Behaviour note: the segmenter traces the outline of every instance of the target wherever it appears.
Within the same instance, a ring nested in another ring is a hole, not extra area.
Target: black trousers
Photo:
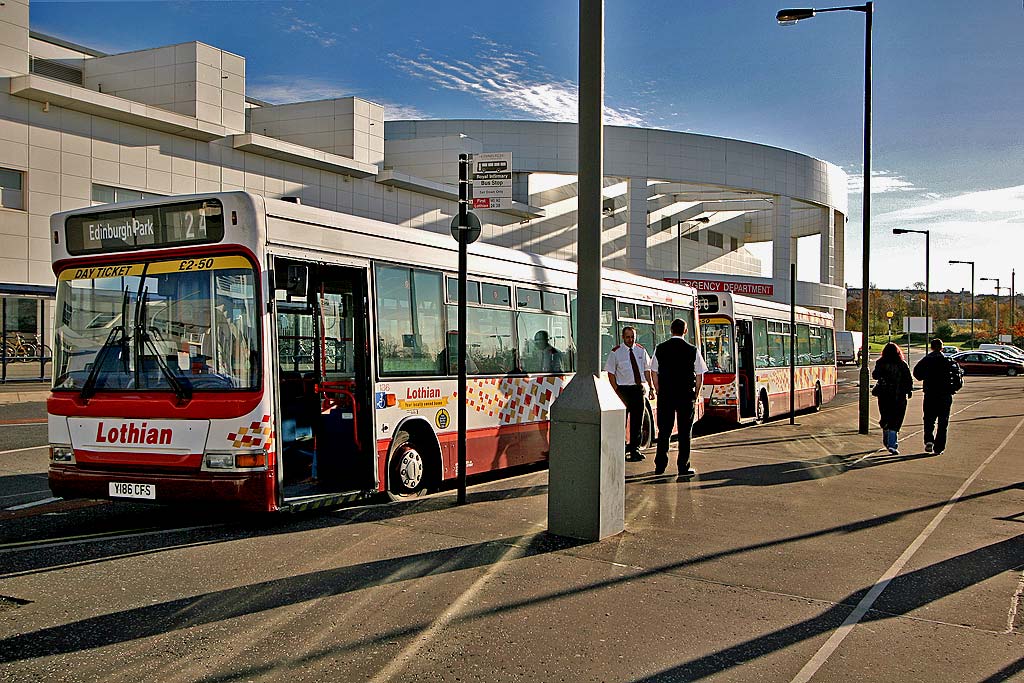
[[[935,452],[940,452],[945,449],[947,438],[947,431],[952,401],[952,395],[944,394],[925,393],[923,404],[924,439],[926,443],[933,442]],[[934,428],[938,422],[937,430]]]
[[[678,450],[677,463],[680,473],[684,473],[690,466],[690,451],[692,427],[694,415],[694,399],[673,399],[671,400],[659,400],[657,406],[657,415],[658,435],[655,462],[656,469],[663,469],[667,467],[668,461],[667,455],[673,426],[676,425],[678,430]]]
[[[623,385],[619,384],[617,388],[619,397],[626,406],[629,428],[629,434],[628,451],[634,452],[639,450],[644,409],[644,396],[643,385]]]
[[[905,394],[886,393],[878,397],[878,407],[880,416],[879,425],[882,429],[898,431],[901,429],[904,420],[908,402]]]

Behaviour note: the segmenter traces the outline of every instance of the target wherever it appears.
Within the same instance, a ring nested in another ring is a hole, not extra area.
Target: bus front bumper
[[[150,473],[84,470],[79,468],[51,465],[48,474],[49,486],[54,495],[67,499],[84,498],[175,504],[194,503],[233,507],[241,510],[270,511],[276,509],[275,490],[272,471],[214,474],[205,472],[188,474]],[[147,485],[152,487],[152,497],[124,496],[111,495],[114,483]]]

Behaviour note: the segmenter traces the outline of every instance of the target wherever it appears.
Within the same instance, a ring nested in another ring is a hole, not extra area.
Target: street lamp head
[[[710,222],[711,219],[709,217],[701,216],[690,220],[694,222],[705,224]]]
[[[909,231],[910,230],[897,228],[892,230],[893,234],[899,235],[901,234],[905,234],[909,232]]]
[[[782,25],[792,25],[801,20],[811,18],[815,16],[815,10],[810,8],[793,8],[789,9],[784,9],[779,11],[776,18],[778,23]]]

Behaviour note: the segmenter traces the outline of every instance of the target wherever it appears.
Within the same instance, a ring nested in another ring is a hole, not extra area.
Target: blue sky
[[[273,103],[355,95],[385,104],[387,118],[488,118],[574,120],[576,115],[577,3],[566,0],[519,0],[515,2],[402,1],[378,3],[337,1],[99,2],[31,0],[31,28],[113,54],[197,39],[247,58],[247,94]],[[1012,267],[1024,272],[1024,14],[1021,0],[876,0],[874,18],[873,149],[871,283],[896,289],[924,279],[924,236],[892,236],[892,227],[932,230],[932,290],[970,288],[969,267],[947,265],[948,259],[975,260],[977,276],[998,277],[1008,286]],[[861,205],[864,15],[856,12],[826,13],[792,27],[778,27],[773,16],[785,3],[756,0],[606,0],[606,122],[733,137],[795,150],[839,165],[851,175],[846,282],[861,285]],[[817,276],[817,246],[801,243],[800,278]],[[989,282],[976,282],[977,293],[993,293]]]

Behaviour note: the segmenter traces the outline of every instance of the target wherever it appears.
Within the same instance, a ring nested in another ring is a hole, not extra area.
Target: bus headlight
[[[206,453],[204,469],[210,469],[228,470],[267,468],[267,451],[262,450],[228,451],[211,451]]]
[[[50,458],[51,462],[67,464],[74,464],[75,460],[73,448],[70,446],[66,445],[50,444]]]
[[[234,469],[234,452],[208,452],[205,457],[205,467],[211,469]]]

